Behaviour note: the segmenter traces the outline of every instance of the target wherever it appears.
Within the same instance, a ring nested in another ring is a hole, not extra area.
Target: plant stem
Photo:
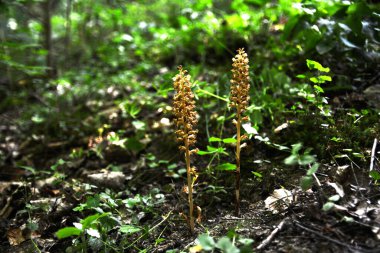
[[[87,244],[86,240],[85,231],[83,231],[81,237],[82,243],[82,247],[83,253],[87,253],[88,252],[87,249]]]
[[[188,192],[189,212],[189,222],[190,230],[193,235],[194,231],[194,226],[193,207],[193,196],[192,181],[192,177],[190,163],[190,155],[188,139],[186,136],[185,141],[185,148],[186,148],[185,152],[185,156],[187,172],[187,178]]]
[[[236,124],[237,132],[236,140],[237,138],[236,147],[236,169],[235,188],[235,215],[238,216],[240,215],[240,176],[241,178],[240,171],[240,150],[241,134],[240,130],[241,126],[241,115],[240,106],[237,106],[237,120]]]

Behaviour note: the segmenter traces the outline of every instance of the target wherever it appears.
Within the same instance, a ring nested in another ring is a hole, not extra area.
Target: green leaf
[[[32,167],[28,166],[17,166],[28,171],[32,173],[33,175],[36,174],[36,169]]]
[[[75,227],[66,227],[57,231],[55,234],[56,235],[58,239],[63,239],[72,236],[76,236],[80,235],[82,231],[79,229]]]
[[[59,159],[55,164],[51,166],[51,170],[55,171],[55,169],[56,171],[58,167],[66,163],[66,161],[62,159]]]
[[[197,153],[199,155],[207,155],[215,153],[216,152],[211,152],[199,150]]]
[[[122,201],[124,203],[125,203],[128,208],[132,208],[138,204],[142,203],[141,202],[141,200],[139,196],[139,195],[135,196],[134,198],[130,198]]]
[[[203,234],[198,237],[199,244],[203,247],[201,248],[206,251],[210,251],[214,249],[216,245],[214,239],[207,234]]]
[[[296,153],[297,155],[302,147],[302,143],[297,143],[292,145],[290,146],[292,146],[292,150],[291,153],[295,155]]]
[[[335,205],[333,202],[328,202],[324,204],[322,208],[322,210],[327,212],[328,211],[332,209]]]
[[[235,164],[227,163],[223,163],[216,167],[217,170],[230,171],[236,170],[236,166]]]
[[[304,191],[306,191],[312,187],[313,182],[313,178],[310,176],[305,176],[301,178],[300,183],[301,189]]]
[[[323,88],[318,85],[314,85],[315,90],[319,93],[324,93],[324,92]]]
[[[322,66],[319,62],[307,59],[306,61],[307,63],[308,68],[311,70],[315,69],[321,72],[327,72],[327,74],[330,70],[330,68],[326,67],[326,68]]]
[[[302,155],[301,157],[300,155],[299,162],[298,160],[299,165],[307,165],[312,163],[316,161],[315,160],[314,156],[310,155]]]
[[[252,170],[252,174],[257,177],[260,178],[262,178],[263,177],[261,173],[253,171]]]
[[[135,226],[131,225],[124,225],[120,227],[119,231],[122,233],[130,235],[138,232],[142,230],[141,229]]]
[[[338,143],[343,141],[343,139],[339,137],[333,137],[329,140],[335,141],[333,142],[338,142]]]
[[[212,152],[217,152],[218,150],[218,148],[210,146],[207,146],[207,151]]]
[[[135,121],[133,121],[132,124],[136,129],[137,130],[139,130],[144,131],[146,126],[145,122],[137,120]]]
[[[135,136],[128,139],[126,143],[126,148],[135,152],[139,152],[145,148],[145,146],[141,141],[140,143],[140,138],[138,138]]]
[[[309,169],[308,168],[307,174],[308,176],[312,176],[317,171],[319,167],[319,163],[314,163],[312,167]]]
[[[311,82],[316,83],[320,83],[318,78],[316,77],[311,77],[310,80]]]
[[[238,141],[234,138],[227,138],[223,139],[223,142],[227,144],[228,143],[235,143]]]
[[[228,237],[221,237],[223,238],[219,239],[216,245],[216,247],[220,249],[223,253],[238,253],[240,252],[238,248],[234,245],[232,243]]]
[[[211,142],[219,142],[223,140],[217,137],[210,137],[208,141]]]
[[[83,225],[83,229],[86,229],[90,227],[90,225],[100,217],[100,214],[93,214],[95,215],[91,215],[80,221],[82,222],[79,222]]]
[[[300,74],[296,76],[296,77],[300,79],[304,79],[307,77],[303,74]]]
[[[375,180],[380,180],[380,173],[377,171],[373,170],[368,174]]]
[[[331,76],[323,75],[321,75],[317,77],[319,78],[319,79],[325,82],[326,81],[332,81],[332,80]]]
[[[335,202],[339,200],[340,198],[340,196],[338,195],[334,195],[330,197],[329,198],[328,200],[332,202]]]
[[[284,162],[287,165],[296,165],[298,162],[298,155],[291,155],[285,159]]]

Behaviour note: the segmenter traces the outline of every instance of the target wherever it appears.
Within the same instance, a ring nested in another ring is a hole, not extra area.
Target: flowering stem
[[[192,173],[190,165],[190,155],[188,139],[189,138],[185,138],[184,143],[185,141],[185,156],[187,172],[187,179],[188,193],[189,213],[189,224],[191,233],[194,233],[194,225],[193,206],[193,198],[192,179]]]
[[[235,215],[239,217],[240,211],[240,176],[241,178],[240,171],[240,157],[241,129],[241,117],[240,106],[237,106],[237,120],[236,124],[237,132],[236,140],[237,138],[236,147],[236,169],[235,188]]]

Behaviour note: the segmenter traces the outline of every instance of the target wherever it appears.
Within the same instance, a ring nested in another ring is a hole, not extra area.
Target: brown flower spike
[[[230,107],[236,108],[236,117],[233,122],[236,126],[237,130],[236,141],[237,139],[236,148],[236,169],[235,192],[235,214],[238,216],[240,212],[240,160],[241,140],[247,137],[245,135],[241,136],[241,129],[242,121],[248,120],[248,117],[242,117],[247,108],[249,101],[249,90],[250,86],[249,71],[249,63],[248,56],[245,52],[243,48],[237,50],[237,55],[231,60],[233,61],[232,68],[232,75],[230,97]]]
[[[178,67],[179,72],[173,79],[173,83],[176,93],[173,100],[173,112],[175,117],[174,122],[177,128],[176,134],[177,136],[177,140],[180,144],[179,149],[185,153],[186,166],[187,170],[187,186],[185,191],[188,195],[189,211],[189,217],[186,217],[192,234],[194,231],[194,219],[193,212],[194,208],[193,199],[193,186],[198,176],[195,168],[190,166],[190,156],[198,151],[197,149],[190,150],[190,147],[196,143],[196,135],[198,131],[194,128],[197,123],[194,96],[191,89],[190,75],[187,74],[187,71],[182,69],[182,65]]]

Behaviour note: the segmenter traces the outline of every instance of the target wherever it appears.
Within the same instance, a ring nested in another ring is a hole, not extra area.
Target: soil
[[[47,143],[23,135],[17,123],[4,114],[1,121],[1,149],[6,158],[0,168],[1,181],[0,186],[0,252],[38,252],[37,248],[42,252],[77,252],[78,248],[72,247],[73,238],[58,240],[55,234],[60,228],[68,226],[94,213],[94,209],[72,210],[96,194],[106,193],[115,200],[116,206],[100,206],[104,211],[119,215],[124,224],[138,224],[142,231],[126,237],[119,234],[117,224],[104,235],[116,245],[124,244],[124,252],[138,252],[144,248],[147,252],[163,252],[174,249],[187,252],[194,244],[198,235],[208,232],[214,239],[228,235],[232,238],[248,238],[254,241],[250,247],[256,252],[380,252],[380,187],[369,179],[366,169],[354,163],[339,165],[336,161],[322,164],[316,176],[320,180],[309,191],[301,191],[298,180],[306,173],[304,169],[286,166],[282,163],[283,155],[276,159],[277,151],[254,139],[248,141],[248,147],[243,150],[241,216],[233,216],[234,210],[233,195],[234,173],[207,170],[209,159],[201,157],[193,160],[201,175],[196,184],[194,197],[196,205],[201,207],[201,220],[197,223],[195,233],[191,234],[181,212],[187,214],[186,194],[182,190],[186,179],[183,171],[184,163],[175,143],[173,135],[165,125],[151,131],[151,138],[144,151],[129,152],[104,140],[90,137],[70,143],[61,141]],[[266,203],[276,189],[285,189],[291,194],[270,207]],[[141,204],[128,207],[123,200],[132,199],[137,196],[149,196]],[[331,209],[324,211],[323,207],[333,195],[341,195]],[[272,160],[271,164],[263,162],[251,167],[252,161]],[[102,149],[104,156],[100,158],[94,151],[96,147]],[[263,174],[262,178],[252,177],[252,170]],[[85,155],[69,155],[74,148]],[[60,159],[67,161],[49,170]],[[17,164],[31,164],[30,168],[22,168]],[[159,120],[159,115],[152,115],[150,120]],[[174,169],[168,169],[170,164],[175,164]],[[44,168],[36,172],[32,168]],[[96,247],[92,246],[92,251],[96,253]],[[155,155],[154,161],[149,154]]]

